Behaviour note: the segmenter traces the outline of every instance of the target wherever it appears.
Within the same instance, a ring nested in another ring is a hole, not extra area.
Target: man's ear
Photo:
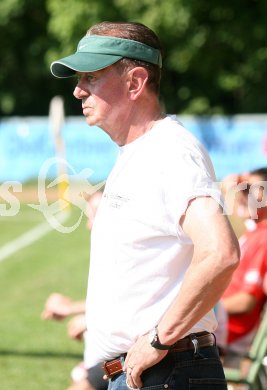
[[[127,79],[128,91],[128,95],[131,101],[132,100],[136,100],[140,95],[143,91],[146,85],[148,78],[148,73],[146,69],[142,67],[136,67],[128,71]]]

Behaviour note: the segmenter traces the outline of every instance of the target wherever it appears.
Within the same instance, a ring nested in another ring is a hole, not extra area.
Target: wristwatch
[[[153,347],[160,350],[169,350],[171,347],[171,345],[165,345],[160,343],[158,333],[158,329],[156,325],[152,330],[148,333],[149,341],[152,347]]]

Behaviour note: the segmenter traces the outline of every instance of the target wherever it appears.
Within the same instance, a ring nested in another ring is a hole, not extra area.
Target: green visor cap
[[[107,67],[115,63],[124,57],[132,59],[141,60],[162,67],[162,60],[160,50],[154,48],[137,41],[127,39],[108,36],[90,35],[92,36],[86,36],[79,42],[76,53],[53,62],[51,65],[51,72],[55,77],[62,78],[72,77],[77,72],[93,72]]]

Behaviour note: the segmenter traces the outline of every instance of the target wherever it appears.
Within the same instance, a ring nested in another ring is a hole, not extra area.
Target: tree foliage
[[[167,112],[202,114],[224,113],[228,114],[265,112],[265,94],[267,75],[266,61],[267,57],[266,32],[267,18],[267,2],[263,0],[214,0],[210,2],[203,0],[62,0],[0,0],[0,40],[2,51],[0,66],[0,113],[8,115],[47,115],[50,98],[56,94],[64,94],[67,114],[80,114],[79,105],[72,96],[73,80],[56,80],[50,75],[49,64],[53,60],[73,52],[76,48],[78,42],[90,26],[102,20],[119,21],[136,21],[146,24],[160,36],[164,52],[164,69],[162,79],[161,97],[166,107]]]

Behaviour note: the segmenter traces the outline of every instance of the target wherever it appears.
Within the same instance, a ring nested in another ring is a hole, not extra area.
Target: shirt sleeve
[[[213,167],[209,157],[202,145],[194,144],[189,146],[180,145],[178,152],[171,150],[167,158],[168,162],[167,167],[164,172],[163,181],[164,179],[164,190],[165,202],[169,223],[171,233],[176,235],[181,238],[185,238],[185,235],[180,224],[181,217],[185,214],[189,201],[197,197],[206,196],[212,196],[223,208],[223,203],[221,193],[217,182],[215,176]]]

